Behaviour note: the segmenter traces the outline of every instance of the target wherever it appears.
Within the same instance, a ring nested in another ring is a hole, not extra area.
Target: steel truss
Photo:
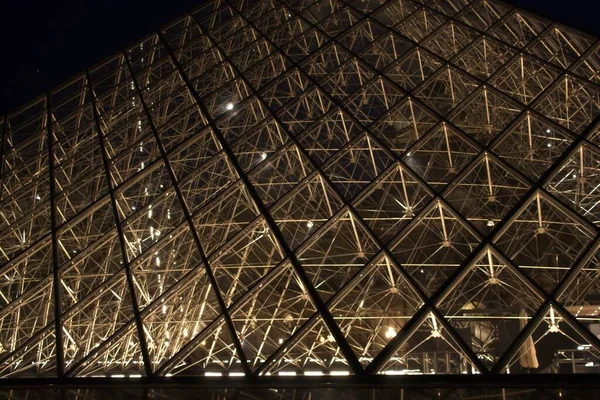
[[[144,379],[156,383],[175,377],[225,377],[275,385],[278,376],[332,377],[348,375],[363,383],[380,375],[468,375],[471,380],[507,382],[506,374],[600,373],[600,41],[593,37],[497,1],[321,0],[213,0],[0,120],[2,136],[0,175],[0,378],[56,378],[57,385],[81,377]]]

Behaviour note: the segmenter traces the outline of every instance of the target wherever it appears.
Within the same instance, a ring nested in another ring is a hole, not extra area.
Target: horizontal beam
[[[1,379],[2,390],[19,389],[83,388],[170,388],[175,387],[179,389],[206,388],[334,388],[483,388],[541,388],[545,389],[574,388],[600,388],[600,381],[597,374],[507,374],[494,376],[474,375],[414,375],[392,376],[327,376],[274,376],[251,378],[209,377],[162,377],[138,378],[33,378]]]

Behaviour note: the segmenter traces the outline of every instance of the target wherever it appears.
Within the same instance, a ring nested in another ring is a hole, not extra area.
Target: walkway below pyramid
[[[165,398],[160,385],[201,386],[206,399],[496,398],[535,398],[559,398],[567,387],[599,384],[600,360],[600,49],[599,39],[495,0],[212,0],[17,110],[0,118],[0,386],[0,397],[24,398],[28,384],[47,385],[47,398],[112,398],[108,386],[139,388],[142,398]]]

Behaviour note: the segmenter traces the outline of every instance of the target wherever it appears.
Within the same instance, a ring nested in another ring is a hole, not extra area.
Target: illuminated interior
[[[600,52],[597,38],[494,0],[289,0],[211,0],[0,120],[2,138],[0,178],[0,379],[60,377],[142,378],[147,377],[255,377],[407,375],[560,374],[600,373]]]

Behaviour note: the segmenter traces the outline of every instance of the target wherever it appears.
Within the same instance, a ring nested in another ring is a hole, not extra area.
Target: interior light
[[[261,155],[261,157],[263,160],[267,158],[267,154],[264,152],[262,152]]]
[[[292,371],[281,371],[277,374],[280,376],[296,376],[296,372]]]
[[[210,377],[218,377],[222,376],[222,373],[220,372],[212,372],[208,371],[210,372],[205,372],[205,376]]]
[[[349,371],[331,371],[330,375],[335,376],[346,376],[350,375]]]
[[[551,129],[548,129],[547,128],[546,133],[550,134],[548,133],[551,133]]]
[[[385,333],[385,337],[389,339],[390,339],[396,336],[396,332],[394,328],[393,327],[389,327],[387,331]]]
[[[234,108],[234,104],[230,102],[226,104],[226,108],[228,111],[233,109]]]
[[[306,225],[309,229],[313,227],[314,225],[312,221],[308,221],[306,224]]]
[[[319,371],[305,371],[304,374],[306,376],[322,376],[323,374],[323,372]]]

